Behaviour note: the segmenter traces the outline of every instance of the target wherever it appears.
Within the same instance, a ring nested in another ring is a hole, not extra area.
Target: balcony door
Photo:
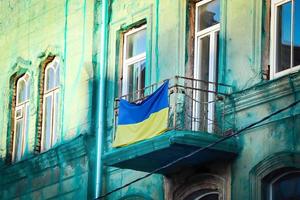
[[[195,47],[194,78],[202,81],[195,81],[193,86],[200,90],[194,91],[193,98],[193,118],[192,129],[195,131],[206,131],[211,133],[214,132],[215,122],[215,95],[217,78],[218,60],[219,53],[218,46],[220,26],[220,0],[203,0],[196,4]]]

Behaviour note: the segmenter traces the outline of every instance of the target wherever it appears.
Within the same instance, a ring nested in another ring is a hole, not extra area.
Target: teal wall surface
[[[86,0],[53,0],[45,1],[31,0],[29,1],[0,1],[0,87],[1,92],[0,101],[0,190],[0,199],[20,198],[25,199],[46,199],[53,198],[72,199],[76,198],[83,199],[87,198],[90,189],[88,185],[92,163],[88,156],[94,151],[91,146],[87,144],[87,135],[94,135],[93,127],[93,98],[94,70],[92,59],[94,18],[94,1]],[[57,56],[61,59],[61,72],[60,91],[61,95],[59,112],[60,118],[60,131],[58,135],[59,140],[53,148],[40,154],[35,154],[35,149],[38,126],[39,99],[40,64],[46,59],[48,55]],[[11,76],[15,73],[26,70],[30,75],[30,110],[29,129],[26,141],[26,150],[22,160],[13,164],[5,162],[10,144],[11,116],[11,104],[10,99],[13,92],[10,83]]]
[[[265,76],[266,70],[265,64],[269,62],[268,54],[269,48],[269,22],[265,23],[269,14],[269,1],[251,0],[252,1],[236,0],[227,1],[223,0],[221,4],[221,19],[220,44],[219,71],[218,78],[220,82],[232,86],[234,92],[226,102],[226,120],[233,123],[233,131],[238,130],[280,109],[299,98],[299,73],[282,77],[275,80],[267,80]],[[187,75],[191,76],[193,63],[190,49],[193,45],[188,38],[192,32],[191,9],[189,2],[193,5],[193,1],[173,1],[163,0],[149,1],[115,0],[111,2],[108,45],[107,101],[108,111],[106,152],[110,151],[114,128],[113,119],[113,101],[118,95],[118,85],[120,74],[120,34],[133,24],[143,19],[147,20],[147,66],[149,74],[148,85],[176,75]],[[241,151],[236,160],[231,162],[231,189],[228,190],[232,199],[256,199],[257,190],[253,185],[257,184],[254,173],[260,164],[270,157],[283,153],[296,154],[299,150],[298,140],[299,126],[299,106],[288,110],[249,130],[238,137],[242,147]],[[157,175],[134,184],[127,188],[113,194],[108,199],[115,199],[128,194],[132,191],[144,194],[160,194],[159,198],[163,198],[163,186],[162,177]],[[140,172],[110,168],[106,168],[106,180],[105,191],[109,191],[130,181],[135,177],[143,176]],[[145,188],[145,183],[149,186],[153,183],[157,184],[161,191],[151,187]],[[294,164],[286,164],[281,166],[298,166],[295,160]],[[158,196],[150,196],[155,200]],[[269,173],[274,169],[270,166]]]

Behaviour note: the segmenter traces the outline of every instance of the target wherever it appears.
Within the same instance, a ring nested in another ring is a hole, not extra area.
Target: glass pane
[[[22,120],[18,120],[16,121],[15,134],[15,139],[14,143],[15,141],[14,157],[15,161],[19,161],[21,159],[22,153],[22,138],[23,124],[23,120],[21,119]]]
[[[126,59],[130,58],[139,54],[146,52],[146,28],[134,33],[127,36],[127,40],[126,55]]]
[[[295,16],[294,27],[294,66],[299,66],[300,64],[300,0],[295,0],[294,3],[295,7],[294,9],[295,13],[294,18]]]
[[[201,189],[203,190],[199,190],[192,193],[185,197],[183,200],[219,200],[219,195],[217,191],[216,190],[208,189]]]
[[[55,77],[55,87],[58,87],[60,83],[60,67],[59,69],[60,66],[58,62],[56,67],[55,74],[56,72]]]
[[[220,0],[214,0],[210,2],[205,4],[198,7],[198,19],[197,30],[200,31],[204,29],[208,28],[219,23],[220,23]]]
[[[58,138],[57,137],[58,130],[59,126],[59,114],[58,109],[59,111],[58,107],[59,109],[59,94],[60,93],[56,92],[54,98],[55,103],[54,106],[55,104],[54,115],[54,120],[53,118],[54,123],[53,138],[53,142],[54,140],[53,146],[56,143]]]
[[[22,106],[18,108],[16,108],[16,118],[18,118],[22,117]]]
[[[19,104],[23,102],[27,99],[26,83],[24,80],[25,79],[19,79],[17,83],[17,93],[18,97],[17,104]]]
[[[128,66],[128,85],[129,93],[132,93],[132,99],[130,99],[131,101],[142,97],[144,93],[145,92],[140,90],[145,87],[145,67],[146,63],[145,60],[143,60],[141,61],[136,63]],[[136,91],[139,90],[141,91]]]
[[[26,82],[26,98],[25,96],[26,100],[29,100],[30,94],[30,80],[29,78]]]
[[[200,80],[207,81],[208,81],[209,75],[209,70],[210,50],[210,38],[211,37],[207,36],[199,40],[199,66],[198,66],[200,74],[199,75]],[[200,130],[206,130],[207,128],[207,122],[206,120],[208,112],[208,104],[202,103],[200,103],[199,108],[199,113],[197,113],[198,119],[196,120],[200,122]],[[200,90],[199,95],[197,100],[201,102],[208,102],[208,93],[206,92],[208,89],[208,84],[204,82],[199,82],[199,83],[198,87],[203,90],[205,90],[205,91],[201,91]]]
[[[209,194],[207,195],[206,195],[203,197],[199,199],[197,198],[194,200],[219,200],[219,195],[217,194]]]
[[[46,71],[46,75],[45,73],[46,79],[46,90],[49,90],[54,88],[55,87],[55,83],[54,76],[55,78],[55,73],[52,67],[48,67]]]
[[[45,98],[44,106],[45,104],[44,111],[44,117],[43,121],[44,125],[43,130],[43,135],[44,139],[43,140],[43,145],[45,151],[51,147],[51,136],[52,132],[51,127],[52,126],[51,121],[52,115],[51,117],[52,105],[52,96],[49,96]]]
[[[29,113],[30,115],[29,103],[26,103],[25,107],[25,111],[26,115],[24,119],[26,120],[25,123],[26,123],[25,126],[26,127],[24,135],[25,139],[27,139],[27,136],[29,128],[29,120],[30,116]],[[24,144],[24,148],[26,148],[26,144]]]
[[[272,186],[272,200],[293,200],[300,199],[300,175],[298,172],[297,174],[293,173],[285,176],[276,181]]]
[[[291,6],[292,2],[289,2],[282,5],[278,6],[277,11],[277,51],[276,60],[277,58],[276,72],[279,72],[284,70],[290,68],[291,64]]]

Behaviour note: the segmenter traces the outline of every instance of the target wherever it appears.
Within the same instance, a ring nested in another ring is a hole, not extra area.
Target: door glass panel
[[[206,37],[199,39],[199,66],[198,66],[200,73],[200,80],[207,81],[208,81],[209,76],[209,72],[210,52],[210,38],[211,37],[207,36]],[[204,91],[199,91],[199,95],[197,101],[201,102],[199,106],[199,110],[197,114],[200,127],[200,130],[206,130],[207,128],[207,122],[206,120],[208,112],[208,104],[204,102],[208,102],[208,92],[206,92],[208,89],[208,84],[205,82],[199,82],[198,88],[199,88]]]
[[[140,89],[143,89],[145,86],[145,67],[146,63],[145,60],[143,60],[141,61],[136,63],[128,66],[128,83],[129,93],[133,93],[131,101],[139,98],[143,96],[144,92]],[[137,91],[138,90],[140,91]]]
[[[146,28],[134,33],[127,36],[126,59],[130,58],[139,54],[146,52]]]
[[[300,0],[295,0],[294,3],[295,6],[294,11],[295,12],[294,17],[294,51],[294,66],[299,66],[300,64]]]
[[[44,137],[43,144],[44,150],[46,150],[50,148],[51,146],[51,128],[52,124],[51,121],[52,101],[52,96],[49,96],[45,98],[45,102],[44,117],[43,124],[44,122],[43,133]]]
[[[219,23],[220,23],[220,0],[214,0],[210,2],[203,5],[199,6],[198,11],[198,23],[197,28],[198,26],[198,31],[208,28]]]
[[[293,3],[289,2],[282,5],[278,6],[277,11],[277,51],[276,60],[277,58],[276,72],[279,72],[284,70],[290,68],[291,64],[291,7],[292,4]]]
[[[272,196],[271,200],[293,200],[300,199],[300,175],[298,172],[297,174],[293,173],[291,174],[289,174],[281,178],[274,183],[272,185],[272,192],[271,190]]]
[[[15,161],[19,161],[21,159],[22,145],[22,136],[23,124],[23,120],[21,119],[16,121],[15,138],[15,139],[14,143],[15,141],[14,157]]]

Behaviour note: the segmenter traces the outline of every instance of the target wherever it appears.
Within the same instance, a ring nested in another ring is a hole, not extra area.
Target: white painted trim
[[[131,65],[140,61],[144,60],[146,57],[146,52],[139,54],[124,61],[124,64],[127,65]]]
[[[277,36],[277,23],[278,19],[277,18],[278,6],[280,6],[286,3],[291,2],[292,2],[292,9],[291,16],[292,14],[291,27],[291,43],[293,44],[294,37],[293,33],[294,27],[294,21],[293,17],[294,13],[293,14],[294,7],[293,9],[294,1],[292,0],[272,0],[271,11],[271,26],[270,51],[270,77],[271,79],[275,79],[288,74],[296,72],[300,70],[300,65],[298,66],[294,66],[293,68],[293,46],[291,46],[291,56],[290,54],[291,63],[290,68],[282,71],[280,72],[276,72],[277,60],[276,62],[277,49],[278,49],[277,45],[278,45],[276,40]]]
[[[122,83],[122,95],[126,95],[129,91],[128,90],[128,68],[130,65],[146,60],[146,52],[141,53],[130,58],[126,58],[127,48],[127,37],[142,30],[146,30],[147,28],[147,24],[143,25],[141,27],[135,28],[125,33],[124,36],[123,55],[123,70],[122,74],[123,78]]]
[[[216,82],[217,62],[216,64],[217,56],[217,37],[216,37],[220,30],[220,23],[217,24],[203,30],[198,31],[198,10],[199,6],[203,5],[214,0],[205,0],[197,3],[196,6],[196,11],[195,20],[196,24],[195,29],[195,42],[194,46],[195,51],[194,58],[194,78],[199,80],[201,76],[200,73],[199,64],[200,60],[199,56],[201,51],[200,46],[200,40],[205,37],[209,37],[210,39],[209,49],[210,53],[209,62],[209,82]],[[210,121],[214,119],[215,103],[209,103],[208,105],[207,124],[207,131],[212,133],[214,124]],[[197,118],[201,116],[199,103],[193,102],[193,115],[192,113],[193,118]],[[196,131],[201,123],[198,122],[192,122],[192,130]],[[192,94],[194,99],[200,99],[200,91],[196,91]],[[214,101],[215,95],[209,92],[208,97],[208,102]],[[214,85],[210,84],[208,89],[212,91],[216,89]],[[199,83],[194,83],[194,87],[199,87]]]
[[[198,21],[199,23],[198,18],[198,8],[205,4],[209,3],[215,0],[203,0],[201,1],[197,3],[196,2],[195,10],[196,8],[195,23],[196,23],[195,27],[195,31],[196,35],[200,33],[200,34],[204,34],[208,31],[208,32],[212,30],[208,30],[211,29],[211,28],[213,29],[216,27],[214,26],[219,26],[218,28],[220,28],[220,24],[220,23],[217,24],[207,28],[200,31],[198,31],[198,25],[199,25]],[[202,32],[204,33],[201,33]]]
[[[209,77],[208,81],[212,83],[214,83],[216,82],[217,70],[217,62],[216,64],[218,54],[217,53],[217,41],[218,37],[217,36],[218,32],[212,32],[210,36],[211,39],[210,44],[210,55],[214,55],[209,57]],[[208,103],[207,126],[207,131],[210,133],[212,133],[214,128],[215,114],[215,104],[214,102],[215,98],[215,94],[213,93],[208,93],[208,102],[212,102],[210,103]],[[215,91],[216,89],[215,85],[213,84],[209,84],[208,86],[208,90],[211,91]]]
[[[195,200],[201,200],[203,198],[208,196],[209,195],[215,194],[219,195],[219,192],[214,192],[216,191],[212,192],[209,192],[202,195],[196,198]]]
[[[196,38],[197,37],[205,37],[205,36],[210,34],[211,32],[215,31],[219,31],[220,29],[220,23],[215,25],[214,25],[210,27],[197,32],[195,31]]]
[[[21,159],[25,152],[26,143],[26,139],[25,137],[28,124],[27,123],[27,118],[30,116],[27,116],[27,111],[29,106],[29,102],[30,94],[28,94],[29,88],[30,87],[29,82],[30,77],[26,72],[24,75],[17,80],[16,87],[16,99],[14,113],[13,112],[14,118],[14,128],[13,126],[14,132],[13,144],[12,155],[12,162],[15,162],[20,160],[16,160],[15,156],[16,150],[18,155],[19,153],[20,155],[20,159]],[[21,144],[21,149],[16,149],[16,125],[18,121],[22,121],[22,128],[20,138],[19,137]],[[19,83],[20,81],[24,81],[25,85],[26,100],[22,102],[18,103],[19,93]],[[17,118],[17,111],[18,111],[21,110],[21,116]]]
[[[197,3],[196,4],[196,9],[199,7],[212,1],[215,1],[213,0],[203,0]]]
[[[145,24],[139,27],[135,28],[134,28],[125,33],[124,36],[125,38],[129,36],[127,35],[131,35],[142,30],[147,28],[147,24]]]
[[[46,98],[51,96],[51,111],[50,118],[51,116],[50,123],[50,143],[49,148],[51,148],[55,143],[55,137],[57,137],[56,129],[55,128],[56,124],[55,123],[56,119],[54,118],[58,117],[54,114],[59,111],[58,110],[58,105],[54,102],[55,98],[56,97],[54,96],[59,94],[60,87],[59,85],[52,88],[48,90],[46,90],[47,72],[48,69],[51,68],[54,70],[54,75],[53,80],[55,84],[57,81],[57,76],[60,70],[58,66],[60,65],[59,58],[55,57],[53,61],[46,66],[45,71],[44,82],[43,101],[43,108],[42,127],[41,146],[41,151],[45,151],[47,150],[44,145],[44,141],[47,133],[44,132],[45,126],[45,115],[46,107],[45,109],[46,103],[45,105]]]

